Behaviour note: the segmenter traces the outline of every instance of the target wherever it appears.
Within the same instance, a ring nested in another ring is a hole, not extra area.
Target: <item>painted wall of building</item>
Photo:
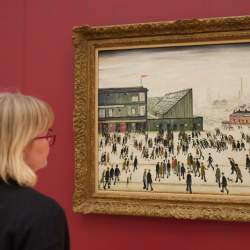
[[[186,131],[199,130],[203,130],[203,119],[202,117],[196,118],[172,118],[152,119],[148,119],[147,123],[148,131],[159,131],[159,127],[160,128],[166,131],[170,130],[173,131]]]
[[[248,124],[246,125],[250,124],[250,113],[246,114],[238,113],[233,113],[235,114],[231,114],[229,118],[230,123],[233,124],[242,124],[240,125]]]
[[[164,115],[165,118],[192,118],[193,116],[193,102],[192,91],[189,91],[185,96]]]

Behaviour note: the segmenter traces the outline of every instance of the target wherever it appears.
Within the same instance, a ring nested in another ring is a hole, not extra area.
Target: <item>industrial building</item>
[[[203,130],[203,118],[199,116],[194,118],[193,113],[193,100],[192,89],[184,89],[186,90],[175,91],[177,92],[168,93],[161,97],[148,98],[148,118],[147,127],[149,131],[156,131],[160,129],[167,130],[181,131],[192,130]]]
[[[241,109],[234,111],[231,115],[230,113],[229,120],[230,124],[245,125],[249,125],[250,123],[250,111],[246,109],[247,110],[239,110]]]
[[[98,121],[99,129],[99,133],[112,132],[125,132],[127,131],[132,132],[153,131],[159,131],[159,129],[171,131],[203,130],[203,117],[193,117],[193,100],[192,89],[187,89],[170,93],[168,93],[161,97],[154,97],[148,98],[147,93],[149,89],[142,87],[135,87],[131,88],[100,88],[98,94],[98,113],[99,117]]]
[[[98,117],[99,133],[112,132],[123,132],[127,131],[131,132],[140,131],[145,131],[147,124],[147,95],[148,89],[143,87],[132,87],[130,88],[99,88],[98,95]]]

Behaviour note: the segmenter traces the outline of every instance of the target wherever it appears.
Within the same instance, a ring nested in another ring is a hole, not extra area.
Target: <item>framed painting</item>
[[[189,219],[204,219],[238,221],[250,221],[250,50],[250,16],[222,18],[122,25],[99,27],[82,26],[73,28],[73,34],[75,73],[74,88],[75,94],[74,117],[75,147],[75,187],[73,208],[75,212],[170,217]]]

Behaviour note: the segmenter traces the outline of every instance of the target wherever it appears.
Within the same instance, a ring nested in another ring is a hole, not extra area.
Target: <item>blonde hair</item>
[[[24,150],[31,141],[40,133],[46,132],[52,125],[54,121],[54,115],[50,106],[43,101],[31,96],[26,96],[19,93],[0,93],[0,178],[6,182],[10,180],[16,181],[19,185],[31,187],[35,185],[37,180],[37,177],[34,171],[24,162]]]

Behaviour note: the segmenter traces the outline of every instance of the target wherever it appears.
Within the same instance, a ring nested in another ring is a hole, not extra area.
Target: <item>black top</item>
[[[150,172],[148,172],[147,175],[147,181],[148,183],[152,183],[152,177]]]
[[[227,186],[227,180],[225,176],[222,176],[222,186],[225,187]]]
[[[67,222],[63,209],[52,199],[36,191],[31,188],[21,187],[12,181],[8,185],[1,180],[0,181],[0,249],[3,250],[69,250],[69,238]]]
[[[186,179],[187,177],[186,182],[186,184],[192,184],[192,178],[190,173],[188,173]]]

